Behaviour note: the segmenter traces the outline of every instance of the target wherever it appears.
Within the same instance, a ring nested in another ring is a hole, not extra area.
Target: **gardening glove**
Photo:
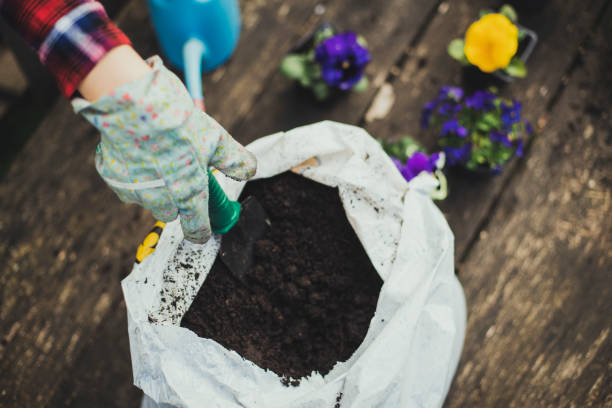
[[[245,180],[253,176],[256,170],[256,158],[236,141],[214,120],[195,106],[188,92],[178,77],[164,67],[160,57],[154,56],[147,61],[153,70],[136,81],[123,85],[93,103],[78,97],[72,101],[75,112],[80,113],[101,132],[101,141],[96,150],[95,159],[97,171],[123,202],[136,203],[152,211],[155,218],[163,222],[173,221],[179,215],[185,238],[195,243],[204,243],[211,237],[211,228],[208,213],[208,167],[213,166],[232,179]]]

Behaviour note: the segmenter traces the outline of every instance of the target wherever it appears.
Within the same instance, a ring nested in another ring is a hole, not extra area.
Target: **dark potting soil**
[[[327,374],[337,361],[346,361],[362,342],[374,313],[382,282],[347,219],[337,190],[288,172],[274,177],[248,183],[241,196],[255,195],[269,215],[272,226],[254,246],[254,261],[247,274],[248,288],[233,277],[218,258],[200,291],[180,324],[203,337],[213,339],[263,368],[271,370],[285,378],[284,385],[297,385],[300,378],[317,371],[323,375]]]

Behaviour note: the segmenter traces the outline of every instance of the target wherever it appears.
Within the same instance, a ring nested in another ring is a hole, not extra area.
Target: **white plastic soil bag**
[[[286,387],[275,373],[263,369],[210,339],[202,338],[179,324],[211,268],[221,240],[217,236],[201,247],[185,243],[178,221],[167,225],[153,254],[137,265],[122,284],[127,307],[130,345],[135,384],[146,393],[143,406],[212,407],[307,408],[334,407],[341,392],[340,407],[347,408],[398,407],[438,407],[442,405],[458,363],[465,331],[466,307],[462,289],[454,274],[454,238],[443,216],[430,199],[429,192],[438,184],[433,177],[424,173],[407,183],[375,140],[361,128],[332,122],[321,122],[259,139],[247,147],[259,159],[256,179],[269,177],[292,169],[306,177],[338,189],[349,220],[383,282],[376,310],[364,341],[348,361],[338,363],[325,377],[315,372],[295,387]],[[236,199],[244,185],[217,174],[218,180],[230,198]],[[188,261],[190,269],[180,266]]]

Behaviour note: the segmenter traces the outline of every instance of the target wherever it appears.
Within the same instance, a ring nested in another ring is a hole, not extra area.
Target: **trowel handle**
[[[196,38],[192,38],[183,45],[183,54],[185,77],[186,86],[196,106],[205,111],[202,85],[202,62],[206,53],[206,48],[203,42]]]
[[[208,169],[209,189],[209,203],[208,207],[209,211],[209,215],[212,231],[217,234],[223,234],[229,231],[234,225],[237,222],[240,215],[241,206],[239,202],[230,200],[216,180],[210,169]]]
[[[209,216],[212,232],[218,234],[223,234],[229,231],[238,220],[240,214],[241,206],[239,202],[230,200],[216,180],[211,170],[208,168],[209,190]],[[197,107],[205,111],[204,100],[202,88],[202,62],[206,52],[206,48],[202,41],[192,38],[185,43],[183,47],[183,55],[185,70],[185,80],[187,88]]]

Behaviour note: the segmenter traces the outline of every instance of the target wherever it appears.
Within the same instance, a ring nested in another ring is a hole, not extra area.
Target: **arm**
[[[185,237],[193,242],[205,243],[212,233],[208,214],[208,170],[211,165],[233,179],[245,180],[254,175],[256,168],[256,159],[238,143],[215,121],[196,107],[181,81],[164,67],[159,57],[153,57],[148,65],[130,46],[127,37],[109,21],[100,3],[90,0],[0,0],[0,12],[37,51],[41,60],[56,77],[65,96],[70,98],[78,90],[84,98],[72,98],[73,107],[100,131],[101,141],[96,152],[96,168],[101,176],[123,201],[136,203],[152,211],[156,219],[168,223],[179,216]]]
[[[141,59],[133,65],[136,72],[129,71],[125,73],[127,81],[137,78],[129,75],[142,75],[144,61],[130,48],[121,46],[129,45],[130,41],[108,18],[103,7],[99,2],[91,0],[2,0],[0,4],[0,17],[4,18],[37,52],[41,61],[54,75],[63,94],[68,98],[72,97],[83,81],[99,62],[106,60],[104,67],[118,57],[126,57],[132,60]],[[110,80],[109,87],[122,81],[121,76]],[[105,86],[101,83],[93,91],[93,95],[97,94]],[[82,91],[89,92],[87,85]],[[114,50],[118,46],[122,50]]]
[[[85,99],[92,101],[96,100],[122,85],[142,77],[151,70],[150,66],[128,45],[121,45],[109,51],[85,77],[77,89]]]

